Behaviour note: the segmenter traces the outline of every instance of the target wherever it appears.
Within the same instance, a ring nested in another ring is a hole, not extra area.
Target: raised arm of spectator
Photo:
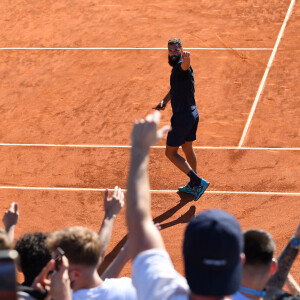
[[[299,251],[299,247],[294,247],[290,240],[289,242],[281,253],[278,258],[278,269],[276,273],[270,278],[267,284],[267,288],[271,288],[274,287],[282,289],[287,278],[288,274],[295,259]],[[300,223],[293,237],[300,239]]]
[[[107,268],[101,276],[101,277],[104,281],[107,278],[117,278],[120,274],[126,263],[130,260],[129,243],[130,243],[128,239],[127,240],[127,241],[113,261]],[[155,223],[155,227],[159,230],[161,230],[161,227],[159,223]]]
[[[289,273],[287,277],[287,279],[285,283],[286,287],[287,287],[289,292],[294,295],[297,294],[299,294],[300,296],[300,287],[291,274]]]
[[[19,210],[18,203],[14,202],[13,201],[10,205],[9,209],[5,212],[2,220],[6,231],[11,242],[13,242],[14,238],[14,232],[15,226],[18,222],[19,216]]]
[[[102,246],[100,257],[102,261],[104,257],[111,238],[112,231],[114,222],[117,215],[120,211],[121,209],[124,205],[124,194],[121,189],[117,186],[116,185],[113,194],[111,198],[108,198],[109,193],[108,189],[106,189],[104,199],[104,203],[105,215],[102,224],[98,233]]]
[[[153,223],[151,213],[151,204],[148,171],[148,164],[150,147],[157,143],[164,135],[164,134],[170,130],[170,126],[164,126],[162,129],[158,130],[161,115],[157,110],[154,113],[149,115],[144,119],[135,122],[131,136],[132,142],[130,167],[127,186],[127,205],[126,212],[127,222],[129,230],[130,250],[131,257],[133,258],[142,251],[153,248],[164,248],[164,244],[161,236],[157,228]]]
[[[128,239],[125,244],[122,248],[118,254],[108,267],[106,269],[101,276],[101,277],[104,281],[106,278],[117,278],[121,272],[125,265],[130,259],[130,255],[129,250]]]

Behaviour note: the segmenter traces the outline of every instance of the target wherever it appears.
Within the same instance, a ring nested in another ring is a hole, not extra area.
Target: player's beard
[[[170,66],[174,67],[180,60],[182,56],[181,54],[177,56],[174,55],[172,56],[169,55],[168,58],[168,62]]]

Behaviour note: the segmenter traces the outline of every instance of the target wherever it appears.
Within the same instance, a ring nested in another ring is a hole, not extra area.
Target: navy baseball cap
[[[243,237],[239,223],[232,215],[222,210],[217,209],[204,211],[193,218],[186,228],[183,249],[186,279],[192,292],[197,295],[212,296],[219,296],[232,295],[238,290],[242,277],[242,269],[241,254],[243,251]]]

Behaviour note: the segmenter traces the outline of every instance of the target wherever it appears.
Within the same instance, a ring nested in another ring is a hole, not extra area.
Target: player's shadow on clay
[[[176,225],[180,223],[188,223],[193,216],[194,218],[196,209],[194,205],[190,207],[187,211],[178,218],[175,220],[171,221],[167,223],[163,223],[164,221],[168,219],[172,216],[178,211],[182,208],[193,199],[192,195],[185,194],[183,193],[177,192],[180,198],[180,202],[172,208],[165,212],[159,216],[153,219],[154,224],[155,223],[159,223],[161,227],[161,230]]]
[[[180,198],[180,202],[170,209],[158,216],[153,219],[153,223],[159,223],[162,230],[181,223],[188,223],[195,215],[196,208],[194,205],[190,206],[188,210],[183,214],[175,220],[166,223],[162,223],[168,219],[187,204],[192,201],[193,197],[194,196],[178,192],[177,193]],[[105,256],[104,260],[100,266],[98,270],[99,274],[102,274],[108,266],[113,260],[117,255],[126,242],[127,240],[127,235],[122,238],[114,248]]]

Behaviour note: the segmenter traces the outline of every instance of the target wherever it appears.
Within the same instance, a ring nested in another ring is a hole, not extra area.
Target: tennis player
[[[164,98],[154,109],[163,111],[170,100],[173,114],[171,121],[172,130],[168,133],[166,149],[165,153],[168,159],[177,167],[189,177],[189,182],[184,186],[179,187],[179,191],[194,195],[194,200],[197,201],[209,186],[209,182],[201,178],[197,174],[197,159],[192,145],[194,140],[196,140],[196,133],[199,120],[199,116],[195,101],[194,73],[190,63],[190,52],[183,51],[181,39],[175,38],[168,41],[168,57],[169,63],[172,68],[170,79],[170,90]],[[185,159],[178,154],[178,150],[181,145],[187,159]]]

